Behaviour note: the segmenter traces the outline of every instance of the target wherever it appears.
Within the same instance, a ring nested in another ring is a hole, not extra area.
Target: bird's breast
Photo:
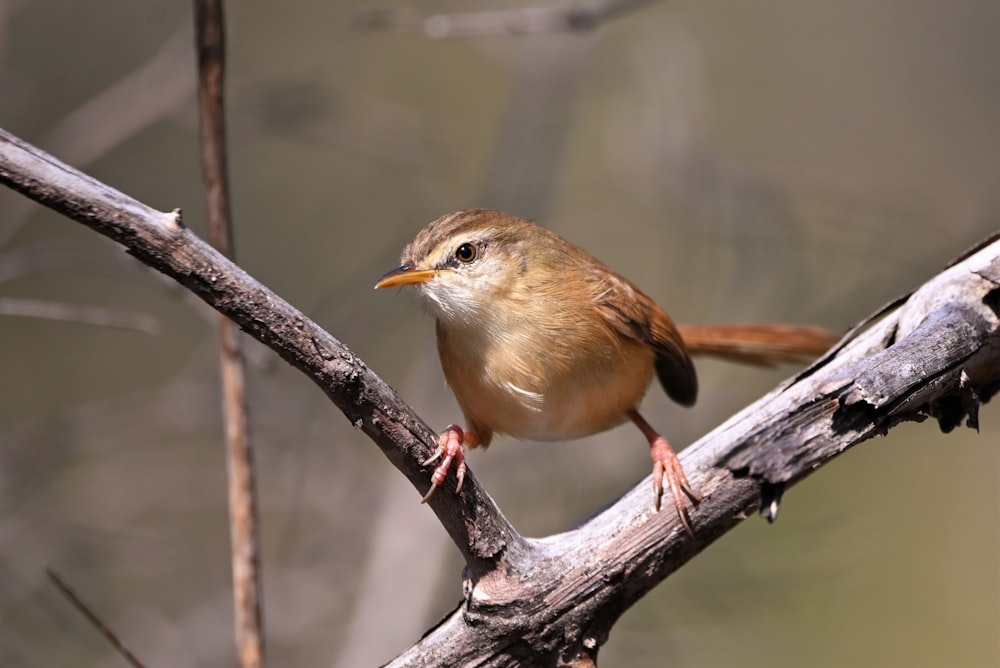
[[[481,323],[475,327],[448,327],[438,322],[438,346],[445,377],[465,415],[468,427],[479,434],[487,445],[492,432],[505,433],[517,438],[537,440],[563,440],[576,438],[606,430],[624,421],[628,410],[637,406],[648,386],[653,372],[653,353],[646,345],[622,336],[609,327],[584,328],[568,323],[558,326],[524,323],[520,326],[489,327]]]

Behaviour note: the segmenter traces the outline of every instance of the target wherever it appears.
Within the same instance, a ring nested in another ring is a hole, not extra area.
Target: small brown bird
[[[679,329],[649,296],[586,252],[552,232],[533,223],[498,211],[472,208],[444,216],[427,225],[403,251],[400,266],[381,277],[375,288],[416,284],[436,318],[437,346],[444,374],[464,414],[466,427],[451,425],[441,434],[436,452],[425,464],[439,460],[424,502],[444,480],[454,461],[460,491],[465,469],[463,445],[488,447],[494,434],[503,433],[523,440],[567,440],[598,433],[631,419],[646,437],[653,461],[654,503],[658,510],[665,481],[670,488],[674,504],[688,533],[692,532],[686,512],[684,495],[699,501],[670,445],[636,410],[655,372],[668,396],[685,407],[695,403],[698,381],[688,352],[702,352],[763,365],[821,353],[836,340],[823,329],[791,326],[704,326]]]

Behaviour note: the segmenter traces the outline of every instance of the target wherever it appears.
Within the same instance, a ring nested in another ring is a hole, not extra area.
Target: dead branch
[[[139,260],[172,277],[236,323],[314,381],[345,414],[352,424],[370,436],[386,455],[423,494],[429,486],[431,470],[420,465],[433,452],[436,436],[382,380],[372,373],[353,352],[191,232],[182,223],[179,211],[164,213],[147,206],[79,172],[0,129],[0,182],[124,245]],[[461,495],[436,494],[429,504],[461,551],[473,576],[493,571],[502,553],[516,551],[523,542],[473,476],[467,475]]]
[[[430,504],[467,562],[466,598],[455,612],[390,664],[394,666],[455,665],[592,665],[613,624],[625,610],[668,575],[751,513],[761,500],[772,517],[782,488],[798,481],[846,449],[903,421],[935,417],[946,431],[965,419],[975,426],[980,405],[1000,389],[1000,243],[992,240],[884,311],[817,363],[732,418],[682,453],[686,472],[705,498],[691,514],[696,537],[688,538],[672,513],[651,511],[648,479],[580,528],[538,540],[519,536],[472,475],[460,494],[435,494]],[[430,451],[435,435],[365,364],[344,346],[184,228],[177,213],[160,213],[82,174],[0,130],[0,181],[125,245],[131,254],[174,278],[267,345],[317,383],[355,426],[366,432],[421,493],[427,489],[430,471],[419,465]]]

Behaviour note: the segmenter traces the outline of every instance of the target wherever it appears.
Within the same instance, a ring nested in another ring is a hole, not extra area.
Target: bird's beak
[[[432,269],[428,270],[417,269],[414,265],[405,264],[388,272],[379,279],[374,288],[379,289],[391,287],[425,282],[431,280],[436,275],[437,271]]]

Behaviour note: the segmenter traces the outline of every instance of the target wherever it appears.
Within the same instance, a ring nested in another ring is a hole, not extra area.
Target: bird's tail
[[[678,325],[677,328],[689,352],[693,355],[705,355],[743,363],[764,366],[773,366],[781,362],[804,363],[812,360],[828,350],[840,337],[829,331],[819,327],[775,324],[751,325],[738,324],[734,325]]]

